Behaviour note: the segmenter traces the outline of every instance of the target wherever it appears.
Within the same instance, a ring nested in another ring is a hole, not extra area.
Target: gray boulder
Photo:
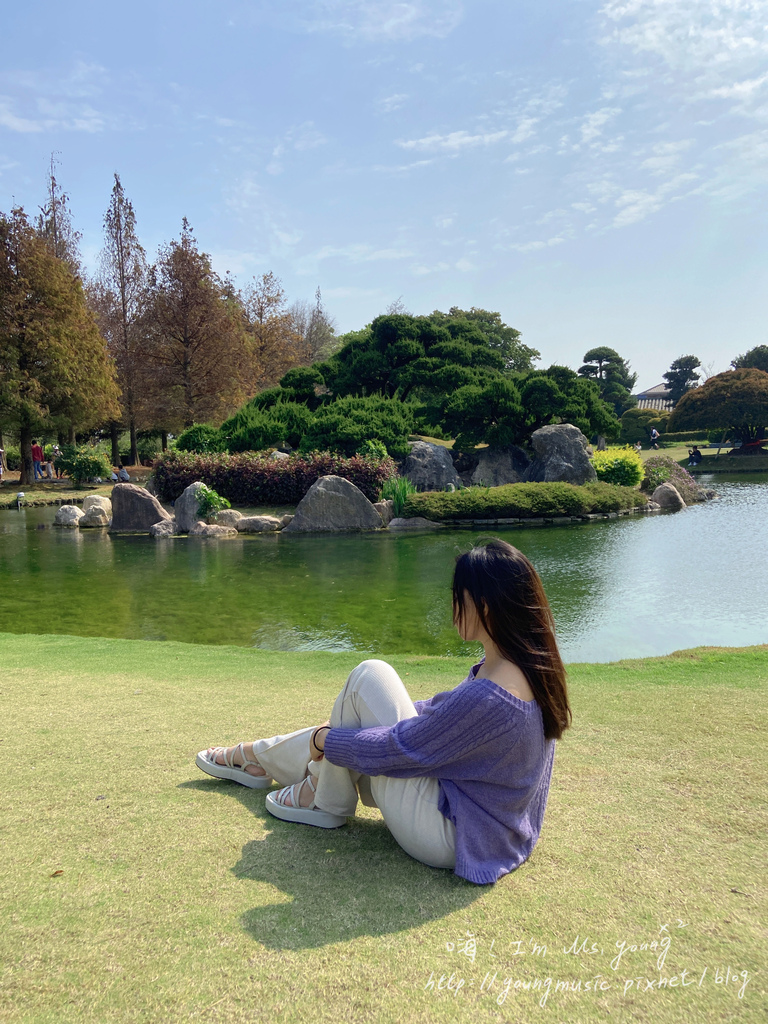
[[[214,538],[221,539],[237,537],[238,531],[233,527],[208,524],[199,520],[189,529],[188,534],[191,537],[200,537],[206,539]]]
[[[597,480],[595,470],[588,458],[589,441],[578,428],[571,424],[557,424],[543,427],[533,432],[530,442],[536,455],[524,474],[523,480],[537,482],[564,482],[579,485]]]
[[[473,485],[494,486],[522,482],[524,474],[530,464],[528,457],[522,449],[514,446],[502,450],[480,449],[477,465],[471,474],[470,481]]]
[[[209,517],[209,522],[215,525],[220,525],[233,527],[237,529],[238,521],[243,518],[242,513],[233,509],[224,509],[217,512],[211,517]]]
[[[410,480],[419,491],[443,491],[450,483],[456,487],[460,486],[461,480],[454,466],[449,450],[443,446],[427,442],[417,441],[412,444],[411,450],[404,464],[401,474]]]
[[[99,505],[91,505],[85,512],[79,522],[80,528],[105,528],[109,526],[110,522],[110,515],[105,508]]]
[[[293,514],[286,514],[280,518],[281,529],[287,526],[294,518]]]
[[[175,519],[167,519],[157,523],[152,526],[149,531],[150,535],[156,539],[167,539],[172,537],[177,534],[177,525]]]
[[[657,487],[653,493],[652,497],[652,501],[656,503],[662,508],[670,510],[677,511],[687,507],[685,502],[677,488],[669,482],[664,482]]]
[[[112,505],[110,499],[105,496],[99,495],[87,495],[83,502],[83,512],[86,513],[93,507],[98,507],[104,509],[110,519],[112,515]]]
[[[84,515],[83,511],[79,507],[72,505],[61,505],[57,511],[53,525],[64,528],[78,528],[80,521]]]
[[[281,529],[281,519],[273,516],[242,516],[233,524],[238,532],[249,533],[275,532]]]
[[[182,533],[189,532],[194,525],[201,518],[198,510],[199,500],[198,493],[204,486],[202,482],[196,481],[188,486],[174,503],[174,510],[178,531]]]
[[[373,504],[373,506],[381,517],[384,526],[387,526],[391,522],[394,517],[394,503],[390,498]]]
[[[308,532],[355,531],[379,530],[382,526],[381,517],[362,492],[351,482],[341,477],[331,475],[322,477],[315,482],[298,505],[294,519],[284,528],[283,533]]]
[[[155,497],[149,494],[143,487],[128,483],[117,483],[112,491],[112,506],[113,510],[111,532],[148,532],[155,523],[172,518]]]
[[[390,522],[388,527],[390,531],[403,532],[421,530],[437,530],[442,528],[441,524],[434,522],[422,517],[415,517],[411,518],[393,518]]]

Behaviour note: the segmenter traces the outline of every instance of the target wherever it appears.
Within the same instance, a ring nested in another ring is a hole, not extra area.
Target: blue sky
[[[399,297],[412,313],[475,305],[496,310],[542,353],[542,366],[557,362],[578,367],[587,348],[608,344],[630,360],[642,388],[658,383],[674,357],[692,352],[717,373],[737,354],[766,341],[768,122],[768,3],[764,0],[215,0],[136,0],[128,7],[94,1],[29,2],[2,13],[3,56],[0,71],[0,210],[19,203],[32,213],[42,201],[49,155],[55,150],[89,270],[96,270],[104,212],[116,170],[135,208],[140,236],[152,259],[159,245],[178,235],[183,215],[220,272],[231,270],[240,284],[269,269],[281,277],[289,299],[311,298],[317,284],[340,332],[361,327]]]

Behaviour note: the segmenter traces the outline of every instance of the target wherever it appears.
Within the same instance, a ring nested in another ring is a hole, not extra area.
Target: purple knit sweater
[[[525,702],[484,677],[477,677],[480,661],[461,684],[426,701],[415,702],[417,717],[400,721],[393,726],[358,729],[331,728],[324,738],[325,756],[334,764],[371,776],[382,775],[395,778],[437,777],[441,792],[438,808],[456,827],[456,874],[478,884],[492,883],[524,862],[539,839],[554,759],[554,741],[544,739],[541,711],[536,701]]]

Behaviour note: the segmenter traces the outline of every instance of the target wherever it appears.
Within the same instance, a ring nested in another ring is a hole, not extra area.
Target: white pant
[[[326,758],[318,762],[309,762],[309,768],[316,779],[316,805],[323,810],[344,816],[354,815],[359,797],[365,805],[379,807],[386,824],[401,847],[414,858],[433,867],[450,868],[455,867],[455,826],[438,810],[439,784],[435,778],[397,779],[381,776],[370,777],[333,764]],[[416,716],[416,710],[401,680],[393,668],[383,661],[369,660],[360,664],[352,671],[334,705],[330,718],[332,727],[355,729],[394,725],[397,721]],[[298,782],[306,776],[309,754],[309,743],[313,728],[306,728],[289,734],[253,741],[254,755],[268,774],[283,786]]]

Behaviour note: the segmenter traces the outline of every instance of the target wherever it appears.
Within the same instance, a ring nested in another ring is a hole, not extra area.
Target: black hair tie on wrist
[[[331,726],[322,726],[316,728],[312,735],[311,742],[318,750],[322,750],[316,745],[316,738],[318,733],[323,729],[330,730]]]

